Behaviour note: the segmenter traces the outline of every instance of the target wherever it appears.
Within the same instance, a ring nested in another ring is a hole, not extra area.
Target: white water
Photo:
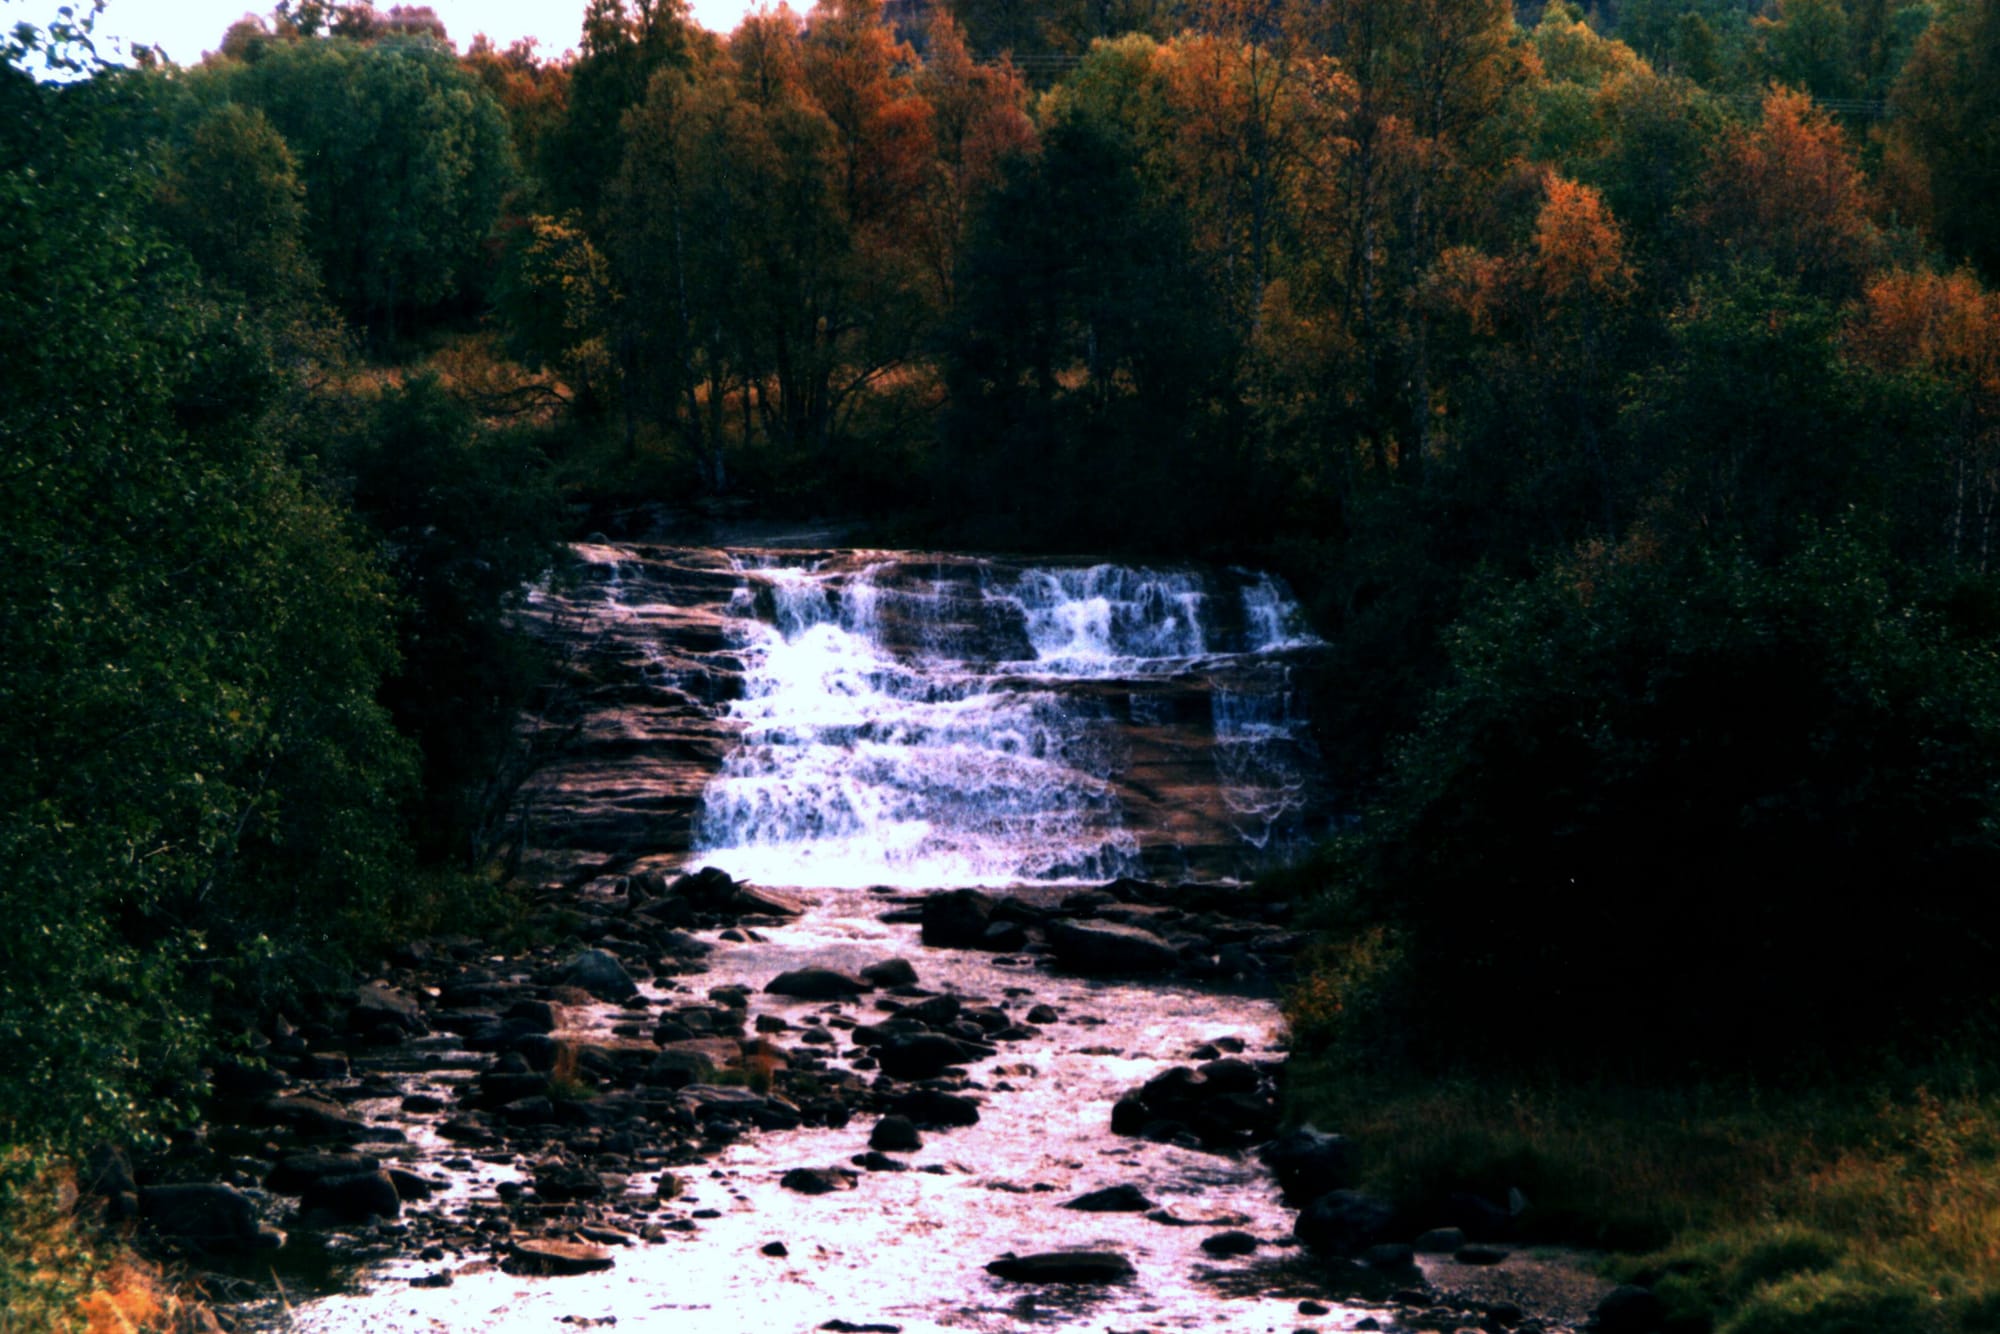
[[[1309,644],[1296,606],[1268,576],[1218,582],[1213,576],[1098,566],[1086,568],[963,568],[881,583],[890,561],[855,568],[748,566],[730,609],[747,665],[743,696],[730,711],[745,726],[739,744],[703,794],[694,857],[763,884],[838,888],[1092,882],[1141,873],[1140,842],[1116,789],[1123,763],[1115,683],[1258,668],[1271,655]],[[1297,809],[1296,784],[1272,739],[1296,746],[1305,736],[1302,720],[1284,703],[1247,734],[1235,720],[1269,691],[1229,704],[1218,686],[1213,731],[1218,778],[1247,847],[1263,847],[1281,821]],[[1140,723],[1152,701],[1133,696],[1128,711]]]

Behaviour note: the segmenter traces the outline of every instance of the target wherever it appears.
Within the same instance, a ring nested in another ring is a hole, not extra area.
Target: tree
[[[444,302],[480,277],[482,250],[512,178],[513,161],[504,114],[443,46],[427,38],[386,38],[365,46],[338,39],[278,44],[253,64],[226,64],[210,71],[222,94],[261,110],[285,137],[306,183],[307,239],[330,298],[350,317],[368,323],[380,338],[392,336],[398,320]]]
[[[2000,281],[2000,103],[2000,5],[1990,0],[1968,0],[1945,13],[1919,40],[1891,95],[1893,137],[1922,168],[1933,232],[1949,256],[1971,262],[1989,282]]]
[[[1884,371],[1911,373],[1930,383],[1945,399],[1947,415],[1941,473],[1934,490],[1944,498],[1937,507],[1945,533],[1943,543],[1951,562],[1986,574],[1991,567],[2000,515],[2000,296],[1986,290],[1969,271],[1959,270],[1947,275],[1896,270],[1876,277],[1864,294],[1862,309],[1846,334],[1849,348],[1859,359]]]
[[[707,38],[691,23],[684,0],[590,0],[584,16],[580,50],[569,74],[567,113],[541,141],[540,174],[558,211],[574,211],[594,230],[603,194],[617,176],[623,150],[621,123],[626,113],[644,99],[655,73],[664,68],[686,71]]]
[[[159,198],[168,225],[207,276],[258,305],[289,305],[311,298],[318,287],[317,277],[305,245],[305,192],[290,148],[262,111],[225,102],[201,111],[187,142],[170,157]]]
[[[1871,197],[1855,156],[1837,124],[1804,93],[1775,87],[1765,98],[1757,125],[1738,131],[1722,149],[1710,173],[1699,218],[1718,255],[1732,262],[1763,264],[1815,294],[1841,299],[1854,294],[1879,245],[1870,215]]]
[[[305,984],[391,910],[400,835],[394,815],[410,759],[373,694],[394,656],[388,587],[341,513],[299,476],[265,413],[287,369],[271,363],[254,329],[153,226],[152,147],[129,132],[148,121],[133,78],[107,74],[65,85],[39,83],[9,64],[0,74],[0,384],[0,615],[10,630],[0,641],[0,1064],[0,1143],[83,1147],[147,1122],[152,1084],[186,1074],[212,998],[234,988]]]

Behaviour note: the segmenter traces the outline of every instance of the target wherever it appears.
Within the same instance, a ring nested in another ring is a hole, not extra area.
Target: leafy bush
[[[2000,683],[1981,597],[1897,585],[1894,567],[1864,543],[1836,533],[1808,540],[1796,556],[1762,567],[1731,548],[1664,560],[1641,537],[1616,550],[1594,549],[1488,601],[1454,631],[1451,677],[1398,761],[1387,805],[1366,824],[1356,878],[1370,912],[1407,930],[1414,1041],[1441,1057],[1637,1067],[1749,1062],[1772,1067],[1903,1038],[1933,1039],[1986,1012],[2000,915],[1995,803],[2000,784]]]

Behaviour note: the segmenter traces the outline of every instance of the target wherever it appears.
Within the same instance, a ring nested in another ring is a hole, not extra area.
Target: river
[[[1227,942],[1188,934],[1195,916],[1103,899],[1102,913],[1150,927],[1189,962],[1162,979],[1107,979],[1054,965],[1038,931],[984,950],[925,947],[916,920],[928,895],[971,886],[1041,904],[1120,877],[1208,885],[1220,893],[1322,831],[1328,812],[1298,683],[1322,649],[1280,583],[1254,571],[994,560],[913,552],[580,546],[575,581],[537,593],[530,614],[564,651],[563,681],[524,728],[542,747],[517,817],[523,873],[588,908],[702,865],[786,894],[802,914],[700,931],[706,972],[640,971],[635,999],[564,1006],[563,1040],[631,1046],[634,1026],[735,983],[749,992],[742,1021],[791,1053],[794,1068],[880,1080],[846,1033],[927,992],[1002,1011],[1011,1035],[948,1084],[980,1105],[977,1125],[924,1132],[922,1147],[830,1194],[807,1196],[779,1185],[789,1168],[845,1166],[867,1155],[874,1118],[745,1134],[676,1169],[685,1189],[660,1203],[645,1153],[622,1144],[610,1189],[629,1195],[631,1226],[606,1232],[612,1266],[576,1277],[524,1277],[462,1246],[381,1245],[350,1285],[295,1303],[291,1326],[321,1333],[586,1327],[723,1331],[817,1329],[834,1320],[914,1331],[1018,1328],[1288,1330],[1302,1325],[1288,1211],[1253,1156],[1110,1134],[1114,1102],[1161,1071],[1231,1052],[1252,1063],[1281,1060],[1281,1026],[1260,935],[1245,928]],[[469,1156],[407,1105],[453,1101],[490,1061],[444,1031],[355,1061],[376,1082],[356,1110],[406,1127],[405,1164],[445,1186],[434,1214],[490,1217],[532,1177],[531,1154],[502,1149]],[[1074,1287],[1007,1282],[984,1268],[1002,1254],[1079,1248],[1122,1253],[1135,1270],[1128,1282]],[[916,988],[814,1001],[765,992],[773,977],[811,965],[852,973],[895,956],[913,963]],[[1149,1209],[1079,1213],[1063,1203],[1114,1184],[1137,1187]],[[1251,1255],[1219,1259],[1200,1243],[1229,1229],[1259,1240]],[[526,985],[546,960],[485,960],[502,983]],[[1350,1328],[1363,1312],[1335,1307],[1319,1325]]]

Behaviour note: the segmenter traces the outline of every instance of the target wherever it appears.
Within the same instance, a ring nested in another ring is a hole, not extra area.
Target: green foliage
[[[1779,1065],[1945,1034],[1985,1006],[1993,926],[1980,888],[2000,867],[1992,826],[2000,679],[1985,633],[1921,590],[1885,580],[1879,553],[1847,537],[1825,536],[1772,566],[1759,566],[1734,547],[1667,561],[1638,546],[1577,558],[1479,607],[1452,635],[1452,675],[1398,763],[1388,807],[1366,826],[1375,860],[1366,872],[1381,912],[1409,927],[1416,1043],[1465,1059],[1643,1066],[1754,1061]],[[1925,985],[1886,996],[1851,982],[1884,969],[1925,977]],[[1898,908],[1892,915],[1846,912],[1893,884]]]
[[[514,627],[512,616],[530,585],[551,573],[558,509],[545,458],[532,432],[479,429],[469,411],[429,375],[385,393],[365,434],[331,465],[349,479],[351,504],[380,540],[383,559],[402,593],[397,636],[401,662],[382,684],[380,699],[423,754],[423,782],[409,822],[412,842],[424,859],[470,870],[492,852],[508,797],[513,719],[543,675],[542,651]]]
[[[337,510],[305,485],[260,426],[278,380],[253,327],[210,299],[188,260],[148,226],[152,187],[141,150],[123,146],[117,128],[137,116],[129,83],[106,77],[66,86],[37,84],[11,67],[0,73],[0,264],[0,431],[8,483],[0,497],[0,774],[0,1065],[0,1142],[72,1146],[131,1131],[163,1110],[148,1095],[186,1073],[210,998],[277,955],[302,979],[371,923],[397,860],[394,814],[409,758],[372,693],[393,657],[387,586]]]
[[[945,424],[947,497],[1004,514],[1009,525],[1061,544],[1102,538],[1108,525],[1127,540],[1186,542],[1230,523],[1229,374],[1233,355],[1217,300],[1191,261],[1184,217],[1167,202],[1149,196],[1132,140],[1118,128],[1081,111],[1049,127],[1039,156],[1017,159],[979,218],[958,279],[959,302],[946,369],[954,403]]]
[[[1898,114],[1894,134],[1921,163],[1927,178],[1937,240],[1949,256],[1971,261],[1989,281],[2000,281],[2000,213],[1992,183],[2000,165],[2000,5],[1991,0],[1966,0],[1947,9],[1919,40],[1891,95]]]
[[[399,321],[444,302],[481,279],[482,250],[515,171],[506,116],[488,92],[458,64],[447,47],[428,37],[389,37],[363,45],[341,38],[273,44],[255,63],[223,62],[202,72],[216,87],[205,94],[255,107],[282,133],[306,188],[306,240],[330,299],[352,318],[389,334]]]

